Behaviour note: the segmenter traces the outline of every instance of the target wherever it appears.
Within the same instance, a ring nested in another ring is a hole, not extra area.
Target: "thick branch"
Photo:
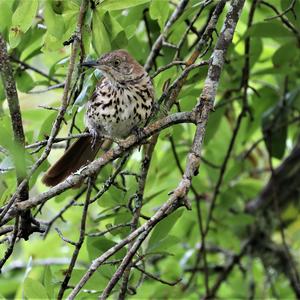
[[[14,137],[14,141],[18,150],[17,156],[19,157],[18,161],[19,162],[15,161],[16,167],[17,183],[20,184],[26,176],[25,148],[25,137],[24,133],[21,113],[17,91],[12,68],[10,62],[7,50],[6,43],[1,34],[0,36],[0,70],[2,79],[9,108],[11,119],[12,126]],[[33,229],[31,226],[31,217],[30,212],[24,212],[21,219],[20,236],[27,240],[29,235],[32,233]],[[28,183],[25,183],[18,196],[18,201],[23,201],[28,199]]]

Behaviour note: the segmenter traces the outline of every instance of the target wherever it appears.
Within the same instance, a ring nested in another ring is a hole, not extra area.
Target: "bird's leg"
[[[92,144],[91,146],[93,150],[95,148],[98,137],[98,135],[97,130],[93,129],[89,129],[89,131],[92,136]]]
[[[139,140],[143,138],[145,133],[144,130],[144,128],[136,126],[132,129],[131,133],[135,135]]]

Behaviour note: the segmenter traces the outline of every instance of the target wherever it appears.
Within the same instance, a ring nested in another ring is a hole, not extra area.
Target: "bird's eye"
[[[121,61],[119,59],[115,59],[113,62],[114,67],[118,67],[120,65]]]

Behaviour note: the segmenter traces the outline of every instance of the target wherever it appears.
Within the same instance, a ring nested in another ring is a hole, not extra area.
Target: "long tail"
[[[77,171],[83,166],[92,161],[101,147],[104,143],[104,140],[98,140],[92,149],[92,138],[88,136],[86,137],[81,137],[71,145],[59,160],[52,166],[50,168],[43,177],[42,180],[43,183],[48,186],[52,186],[56,185],[64,180],[68,176],[72,173]]]

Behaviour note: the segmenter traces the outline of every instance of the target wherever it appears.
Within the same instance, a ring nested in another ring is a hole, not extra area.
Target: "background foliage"
[[[152,232],[139,250],[140,261],[136,268],[132,268],[128,288],[128,296],[133,299],[179,298],[194,299],[208,295],[208,290],[219,282],[216,292],[219,298],[295,298],[295,293],[299,298],[298,273],[300,244],[299,191],[290,196],[274,196],[264,208],[248,209],[260,196],[274,170],[289,156],[299,137],[300,90],[299,85],[300,55],[300,1],[284,0],[249,1],[245,3],[222,73],[214,110],[210,115],[202,153],[203,158],[198,176],[194,177],[188,197],[192,205],[191,211],[180,208],[156,225]],[[49,136],[56,116],[68,67],[72,40],[76,27],[81,1],[33,0],[0,0],[0,31],[7,42],[20,101],[26,144],[30,145]],[[31,234],[29,241],[18,240],[11,256],[2,269],[0,284],[1,297],[55,299],[75,248],[62,239],[78,241],[86,188],[86,184],[81,191],[70,189],[32,211],[47,232]],[[96,57],[113,49],[125,48],[143,65],[146,61],[153,44],[163,31],[178,2],[163,0],[106,0],[89,2],[82,30],[82,48],[76,62],[86,57]],[[132,212],[128,203],[134,208],[143,150],[136,149],[106,192],[89,207],[86,223],[86,234],[68,286],[72,287],[79,281],[92,261],[129,234]],[[194,125],[180,124],[161,132],[154,151],[146,183],[139,223],[142,224],[157,211],[180,180],[195,131]],[[191,0],[173,25],[150,73],[171,62],[186,60],[194,50],[218,1]],[[0,82],[0,202],[3,207],[17,187],[15,169],[19,153],[12,141],[11,122],[2,82]],[[84,73],[77,67],[73,79],[70,101],[59,136],[64,137],[84,130],[83,116],[85,104],[93,90],[98,73]],[[196,104],[207,74],[207,65],[191,71],[171,112],[192,110]],[[126,253],[126,246],[110,258],[113,263],[102,265],[80,292],[79,298],[96,298],[106,286]],[[65,143],[55,144],[48,159],[43,162],[30,179],[30,197],[46,190],[40,181],[41,175],[64,151]],[[178,64],[158,74],[154,79],[157,99],[161,96],[167,81],[173,82],[183,71]],[[120,159],[102,170],[91,192],[94,197],[120,165]],[[230,3],[227,3],[219,19],[209,47],[200,60],[209,60]],[[43,151],[43,145],[26,150],[26,167],[30,168]],[[12,230],[2,236],[0,248],[1,258],[5,254]],[[278,190],[288,190],[296,187],[279,177],[277,186]],[[188,27],[189,31],[178,52],[172,45],[180,43]],[[253,26],[248,23],[250,11],[254,10]],[[114,297],[120,290],[121,281],[116,287]],[[245,61],[248,57],[249,69],[245,71]],[[300,162],[296,160],[293,167],[297,169]]]

